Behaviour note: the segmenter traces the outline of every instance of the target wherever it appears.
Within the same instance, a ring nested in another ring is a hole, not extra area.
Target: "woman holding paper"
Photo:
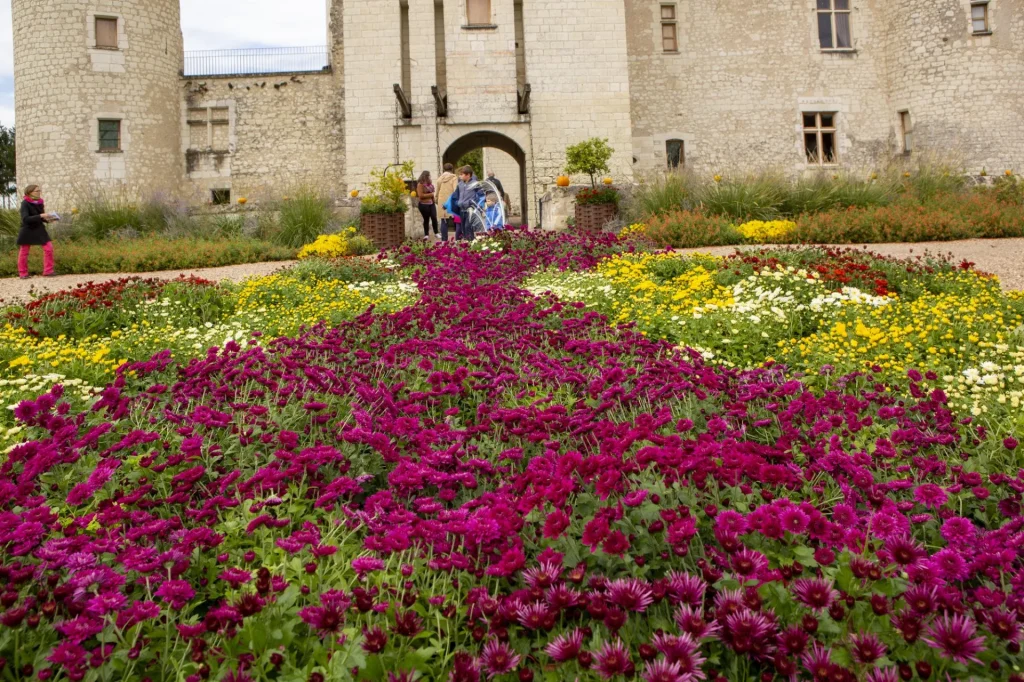
[[[46,213],[41,195],[41,188],[37,185],[27,185],[25,192],[25,196],[20,208],[21,226],[16,243],[19,247],[18,268],[20,279],[29,279],[29,255],[30,247],[35,245],[42,246],[44,260],[43,277],[55,277],[54,268],[53,248],[50,237],[45,227],[46,223],[59,220],[59,215]]]

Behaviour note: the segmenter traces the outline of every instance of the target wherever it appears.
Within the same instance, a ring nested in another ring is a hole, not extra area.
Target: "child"
[[[489,192],[486,196],[485,214],[487,226],[487,231],[495,231],[504,229],[504,212],[495,193]]]

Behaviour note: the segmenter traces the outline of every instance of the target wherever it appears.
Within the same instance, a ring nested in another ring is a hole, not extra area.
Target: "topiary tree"
[[[592,183],[592,188],[596,188],[596,174],[609,172],[608,162],[615,150],[608,144],[609,140],[595,137],[567,147],[566,152],[567,164],[564,172],[569,175],[581,173],[589,175]]]

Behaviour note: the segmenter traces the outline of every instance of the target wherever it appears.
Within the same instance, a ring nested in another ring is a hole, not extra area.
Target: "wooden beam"
[[[402,112],[402,117],[406,119],[412,119],[412,106],[404,92],[400,84],[393,84],[394,91]]]

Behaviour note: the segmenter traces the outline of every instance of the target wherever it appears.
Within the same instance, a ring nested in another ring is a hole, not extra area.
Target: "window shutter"
[[[467,0],[467,21],[469,25],[487,25],[491,23],[491,11],[490,0]]]
[[[105,18],[97,17],[95,22],[96,42],[96,47],[107,48],[118,48],[117,18]]]

